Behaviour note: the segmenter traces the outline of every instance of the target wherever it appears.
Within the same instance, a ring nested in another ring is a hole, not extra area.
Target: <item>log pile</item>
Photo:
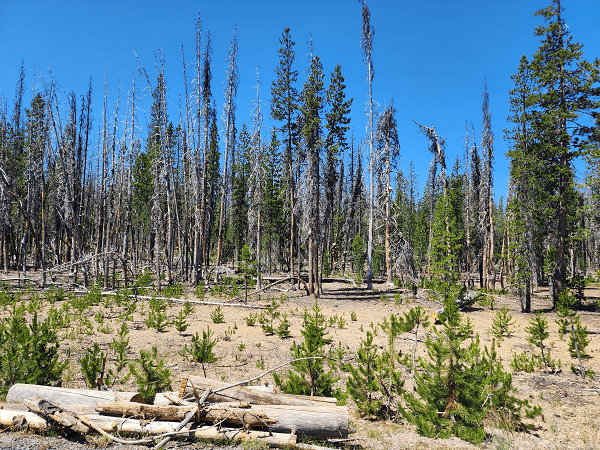
[[[96,431],[119,443],[156,443],[155,448],[161,448],[173,436],[193,437],[208,439],[224,439],[236,442],[247,440],[259,440],[275,446],[297,447],[296,440],[300,437],[321,440],[346,438],[348,434],[348,409],[344,406],[337,406],[333,398],[308,397],[269,392],[264,389],[254,389],[241,383],[229,384],[197,376],[183,376],[179,392],[160,393],[154,405],[145,405],[140,395],[134,392],[114,392],[20,384],[12,385],[7,395],[7,403],[0,405],[0,427],[39,430],[61,427],[82,434]],[[124,432],[145,437],[135,440],[122,439],[114,435]]]

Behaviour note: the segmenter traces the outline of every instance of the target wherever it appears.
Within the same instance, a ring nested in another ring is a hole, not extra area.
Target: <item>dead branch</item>
[[[292,280],[296,280],[303,283],[304,287],[306,291],[307,295],[309,295],[309,291],[308,286],[306,282],[300,278],[296,277],[286,277],[268,285],[263,288],[250,293],[248,293],[248,296],[254,295],[271,288],[276,285],[285,281]],[[246,297],[245,293],[243,296],[239,296],[231,300],[240,300]]]

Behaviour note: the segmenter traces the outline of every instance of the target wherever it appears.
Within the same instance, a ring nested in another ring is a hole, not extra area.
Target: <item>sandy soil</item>
[[[302,311],[314,305],[315,299],[304,292],[287,290],[289,286],[279,285],[280,290],[262,293],[261,298],[251,297],[248,305],[264,305],[269,297],[285,298],[278,311],[286,313],[291,324],[291,338],[281,339],[276,335],[266,336],[257,321],[256,326],[247,326],[245,318],[259,311],[239,306],[222,306],[225,323],[214,324],[210,314],[215,310],[215,305],[194,305],[195,309],[188,318],[189,328],[180,334],[172,324],[163,333],[148,328],[145,323],[149,310],[148,302],[140,299],[132,321],[127,322],[131,346],[130,359],[139,356],[139,350],[156,346],[172,371],[172,388],[176,390],[183,374],[202,374],[202,368],[180,354],[186,344],[190,345],[192,336],[210,327],[218,341],[214,349],[219,361],[206,365],[207,377],[231,382],[251,378],[290,359],[290,348],[294,340],[301,340]],[[543,417],[534,422],[531,431],[510,433],[490,426],[486,427],[488,434],[482,448],[508,449],[513,448],[559,449],[600,448],[600,397],[600,382],[595,380],[584,382],[570,371],[570,365],[577,362],[568,355],[567,342],[558,339],[556,313],[552,312],[547,290],[542,289],[533,296],[533,309],[546,311],[550,330],[550,338],[546,341],[552,352],[552,359],[562,359],[562,371],[548,376],[541,371],[513,374],[513,383],[519,396],[543,407]],[[421,305],[432,315],[442,306],[432,293],[424,290],[413,297],[409,292],[400,292],[401,303],[393,300],[398,289],[377,283],[372,292],[348,283],[335,282],[324,284],[324,295],[317,301],[326,317],[343,317],[343,327],[337,322],[329,328],[332,345],[338,346],[338,341],[347,349],[348,361],[352,358],[367,330],[391,315],[405,312],[413,306]],[[350,401],[351,425],[356,443],[366,448],[462,449],[474,447],[458,439],[438,440],[417,436],[412,425],[403,423],[376,422],[360,418]],[[118,317],[122,309],[112,305],[112,311],[103,304],[86,312],[95,328],[93,334],[71,335],[61,343],[61,351],[72,360],[63,384],[69,387],[85,387],[76,360],[95,342],[110,353],[109,344],[121,324]],[[516,320],[512,336],[505,339],[497,349],[508,371],[513,352],[533,351],[525,339],[529,315],[521,313],[519,300],[507,295],[496,295],[496,308],[507,306]],[[491,346],[491,338],[487,335],[496,311],[489,308],[478,307],[464,313],[473,323],[474,331],[480,335],[482,345]],[[597,334],[592,334],[588,352],[592,356],[585,364],[600,376],[600,340]],[[581,312],[582,321],[590,330],[600,330],[600,316],[594,307]],[[412,334],[398,338],[397,347],[404,352],[412,351]],[[104,317],[104,325],[112,328],[113,334],[100,332],[94,316],[99,310]],[[172,320],[183,307],[182,303],[172,302],[166,312]],[[204,301],[227,303],[229,297],[206,294]],[[600,294],[596,287],[587,289],[588,302],[599,300]],[[382,346],[386,344],[386,336],[380,331],[374,340]],[[133,380],[114,389],[135,389]],[[184,298],[198,300],[191,289],[184,292]],[[425,345],[419,342],[417,355],[425,356]],[[273,384],[272,375],[261,378],[262,383]],[[411,388],[410,375],[405,372],[406,388]],[[356,321],[351,320],[352,311],[356,314]],[[340,372],[342,384],[346,376]],[[0,318],[8,313],[2,310]],[[42,309],[47,310],[47,302]]]

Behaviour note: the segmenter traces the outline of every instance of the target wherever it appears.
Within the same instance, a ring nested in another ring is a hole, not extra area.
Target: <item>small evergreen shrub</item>
[[[129,332],[126,323],[123,322],[118,332],[118,336],[112,339],[110,346],[115,356],[114,364],[115,366],[115,370],[110,372],[111,377],[114,381],[113,384],[120,381],[120,375],[122,370],[126,368],[129,363],[129,360],[127,356],[130,349],[129,344],[129,339],[127,336]]]
[[[373,334],[368,330],[366,334],[366,339],[362,340],[356,356],[356,362],[345,366],[349,374],[346,386],[349,395],[355,403],[358,409],[362,414],[372,416],[379,416],[381,412],[383,404],[380,395],[379,378],[381,362],[381,358],[377,355],[377,346],[373,344]]]
[[[141,350],[140,355],[130,366],[130,373],[134,377],[140,393],[147,404],[153,404],[156,394],[171,389],[171,370],[165,364],[164,360],[159,358],[157,347],[153,346],[152,351]]]
[[[24,313],[25,309],[23,305],[17,306],[13,303],[9,316],[0,320],[0,394],[5,394],[14,383],[24,383],[44,385],[49,385],[57,383],[61,380],[63,372],[68,363],[59,360],[59,339],[50,319],[39,322],[37,312],[34,313],[31,324],[27,324]]]
[[[504,306],[499,310],[497,311],[493,320],[491,329],[489,330],[489,334],[495,337],[498,343],[498,346],[500,346],[500,342],[506,337],[510,336],[512,332],[512,328],[516,322],[513,319],[513,317],[506,306]]]
[[[85,351],[84,355],[80,358],[79,362],[82,374],[87,387],[91,389],[99,388],[107,384],[105,378],[106,354],[100,348],[97,342],[92,347],[88,347]]]
[[[163,331],[169,326],[170,322],[166,313],[167,305],[165,300],[153,297],[149,301],[149,308],[148,317],[145,322],[148,328],[152,328],[157,330],[159,332]]]
[[[187,315],[184,310],[185,309],[181,309],[178,314],[173,321],[173,323],[178,332],[182,333],[183,332],[187,329],[189,325],[187,322]]]
[[[517,372],[521,372],[532,373],[535,369],[538,364],[538,359],[536,356],[524,351],[525,352],[519,353],[513,353],[513,356],[510,365],[513,371]]]
[[[211,313],[211,318],[213,322],[213,323],[217,324],[224,323],[225,321],[225,317],[220,305],[212,312]]]
[[[568,349],[571,357],[579,359],[579,372],[584,378],[586,374],[586,370],[583,364],[583,359],[590,358],[585,349],[590,343],[589,333],[586,328],[581,322],[580,315],[571,309],[578,303],[582,303],[580,299],[573,295],[566,289],[559,295],[559,301],[557,305],[557,313],[559,317],[556,321],[559,326],[559,336],[562,340],[568,333],[569,337]]]
[[[325,348],[331,342],[327,333],[326,319],[316,301],[310,314],[306,308],[303,314],[303,328],[301,332],[304,339],[301,344],[293,343],[291,350],[293,359],[303,359],[291,363],[292,368],[283,376],[273,373],[275,382],[283,392],[297,395],[330,396],[341,397],[342,393],[338,390],[334,389],[334,385],[338,380],[331,369],[327,370],[325,364],[326,353]]]
[[[212,332],[208,326],[207,330],[203,332],[202,339],[197,332],[192,339],[191,347],[185,346],[184,349],[184,354],[187,354],[190,360],[201,364],[203,369],[204,375],[206,378],[206,373],[204,364],[214,362],[216,361],[216,357],[212,350],[216,346],[217,340],[212,338]]]
[[[246,325],[249,326],[255,326],[256,322],[259,317],[258,313],[250,313],[245,319]]]
[[[281,315],[278,309],[280,305],[274,297],[271,298],[271,302],[267,305],[265,310],[261,314],[260,320],[262,331],[267,335],[271,335],[275,334],[276,330],[274,325],[274,321]]]
[[[482,408],[485,398],[485,365],[480,361],[479,338],[472,339],[470,343],[464,342],[472,335],[463,322],[457,306],[451,297],[444,302],[444,312],[438,317],[442,324],[442,329],[435,329],[436,341],[428,337],[426,343],[428,360],[420,359],[421,373],[415,374],[416,390],[418,397],[411,393],[405,393],[404,398],[408,407],[402,409],[403,414],[408,420],[416,425],[419,434],[429,437],[445,438],[455,436],[472,443],[480,443],[485,436],[482,422],[486,413]]]
[[[288,319],[287,317],[287,313],[284,313],[283,317],[280,320],[280,322],[275,331],[276,331],[277,335],[282,339],[289,338],[291,335],[290,328],[292,324],[291,323]]]
[[[544,352],[546,348],[544,342],[549,336],[547,319],[543,313],[538,310],[535,315],[529,319],[529,326],[524,329],[530,335],[525,339],[530,343],[540,349],[541,353],[541,361],[543,362],[545,373],[548,374],[548,367],[554,365],[554,363],[550,357],[550,351]]]

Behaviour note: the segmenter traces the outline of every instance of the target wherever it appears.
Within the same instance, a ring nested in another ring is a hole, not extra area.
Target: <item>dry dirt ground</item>
[[[290,286],[279,285],[280,290],[261,293],[261,298],[251,296],[248,305],[264,305],[269,297],[286,298],[279,309],[292,324],[290,338],[282,339],[275,335],[266,335],[258,323],[254,326],[246,325],[246,317],[259,311],[239,306],[221,306],[225,323],[215,324],[211,317],[216,305],[194,305],[195,310],[188,318],[189,328],[180,334],[172,324],[163,333],[148,328],[145,323],[149,308],[148,301],[139,299],[133,321],[126,322],[129,332],[132,359],[139,356],[139,351],[156,345],[172,371],[172,388],[177,391],[182,374],[202,375],[202,368],[181,355],[184,345],[190,345],[193,335],[210,327],[218,341],[214,349],[218,362],[206,365],[207,377],[230,382],[252,378],[291,359],[290,348],[294,340],[301,341],[302,312],[314,305],[315,299],[302,291],[285,290]],[[555,312],[551,311],[547,292],[542,289],[533,296],[533,309],[546,312],[550,330],[547,344],[552,350],[552,359],[562,359],[562,371],[548,376],[538,370],[531,374],[513,373],[513,383],[519,397],[543,408],[543,417],[533,422],[533,428],[525,432],[508,432],[494,427],[491,422],[486,428],[488,436],[481,447],[493,449],[585,449],[600,448],[600,382],[595,380],[583,381],[569,370],[573,360],[569,355],[566,342],[559,339]],[[431,292],[423,290],[414,297],[409,292],[401,292],[401,302],[393,300],[398,289],[377,283],[372,291],[347,283],[336,282],[324,284],[324,295],[317,301],[326,317],[344,317],[329,328],[332,345],[338,346],[338,341],[348,350],[347,357],[350,362],[367,330],[391,315],[405,312],[419,304],[431,315],[442,306]],[[360,417],[350,401],[351,437],[356,438],[354,444],[364,448],[381,449],[465,449],[474,447],[457,439],[438,440],[419,437],[412,426],[401,420],[397,423],[371,421]],[[95,328],[93,334],[70,335],[61,342],[61,350],[71,361],[64,380],[67,387],[85,387],[77,360],[95,341],[110,354],[109,344],[121,324],[117,316],[122,311],[113,304],[112,311],[102,304],[87,312]],[[505,339],[497,350],[508,371],[513,352],[536,351],[527,344],[525,331],[530,315],[521,313],[520,302],[512,296],[496,295],[496,308],[507,306],[516,320],[512,336]],[[487,335],[496,311],[486,306],[463,312],[473,323],[474,331],[480,335],[482,345],[491,346],[491,338]],[[600,376],[600,336],[592,333],[588,351],[591,357],[585,364]],[[594,307],[581,312],[582,323],[592,330],[600,330],[600,315]],[[404,353],[412,351],[413,341],[409,339],[412,335],[405,335],[398,339],[397,346]],[[114,333],[98,332],[95,316],[99,310],[104,317],[104,324],[112,329]],[[166,312],[172,320],[183,307],[182,303],[172,302]],[[589,303],[600,300],[596,285],[585,290]],[[228,298],[207,293],[203,301],[228,303]],[[128,390],[136,389],[132,379],[114,389]],[[386,345],[386,337],[380,330],[374,339],[377,344]],[[190,288],[184,293],[183,298],[199,300]],[[419,342],[417,356],[426,356],[424,343]],[[0,448],[6,448],[6,434],[0,433]],[[410,373],[405,371],[406,388],[411,389]],[[272,375],[261,378],[262,383],[273,384]],[[345,382],[345,374],[340,372],[341,383]],[[354,311],[357,321],[350,320]],[[8,313],[2,310],[0,318]]]

